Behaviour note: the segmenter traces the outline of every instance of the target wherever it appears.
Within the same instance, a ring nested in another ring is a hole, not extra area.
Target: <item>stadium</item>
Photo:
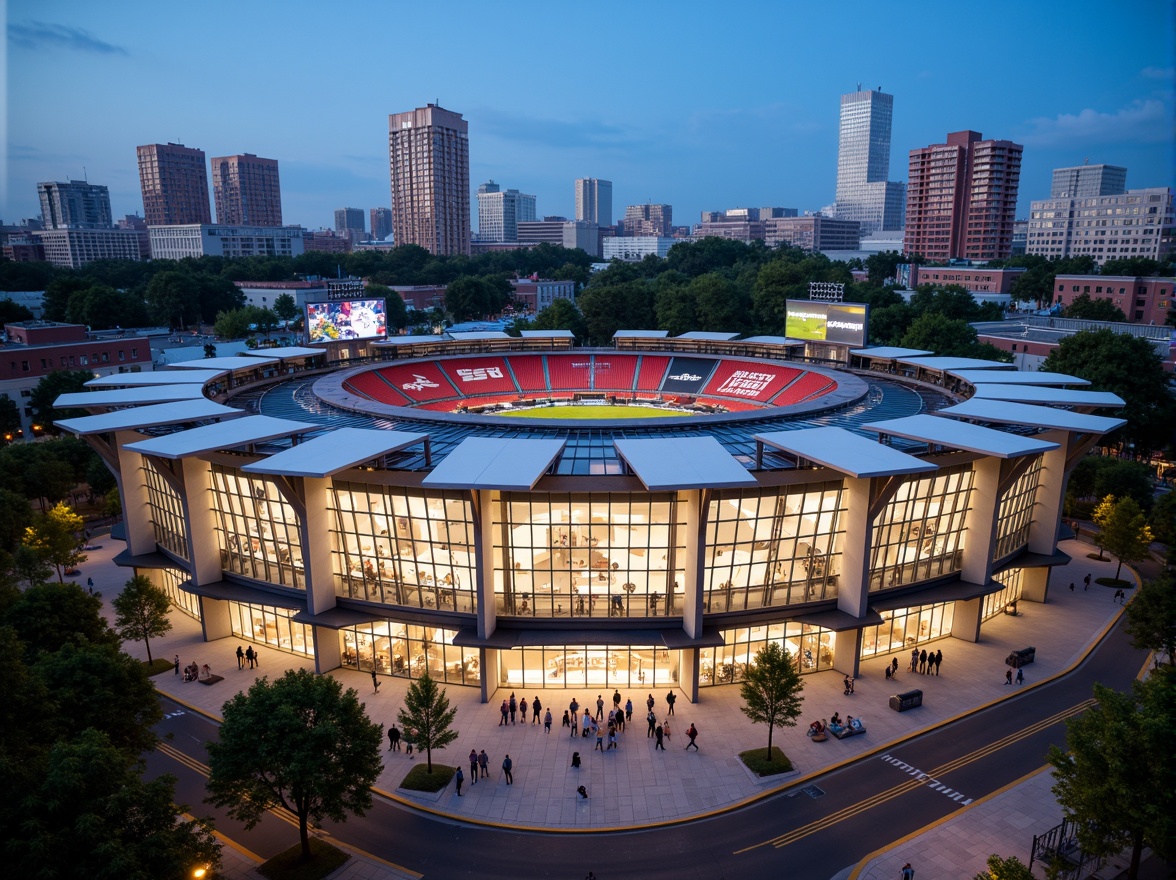
[[[55,405],[89,412],[57,423],[96,448],[118,479],[125,514],[121,563],[166,589],[176,607],[200,621],[207,641],[232,636],[311,658],[320,673],[340,666],[477,688],[489,700],[497,688],[674,687],[695,701],[708,687],[736,684],[756,652],[770,641],[787,646],[802,673],[833,669],[855,676],[862,661],[946,638],[980,641],[985,620],[1047,597],[1050,568],[1068,561],[1057,549],[1065,479],[1076,460],[1122,421],[1093,413],[1123,402],[1072,376],[1016,372],[1007,365],[890,348],[828,350],[795,339],[623,331],[608,349],[573,349],[570,334],[557,331],[394,338],[377,343],[263,350],[92,380],[89,392],[61,397]]]

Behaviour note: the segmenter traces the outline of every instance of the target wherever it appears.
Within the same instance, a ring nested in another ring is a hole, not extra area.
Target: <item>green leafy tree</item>
[[[101,599],[89,595],[77,584],[42,583],[34,585],[23,591],[4,616],[4,624],[12,628],[26,648],[31,660],[43,654],[59,651],[65,644],[99,644],[117,647],[119,639],[101,616]]]
[[[431,751],[435,749],[440,750],[457,739],[459,733],[451,728],[457,709],[451,708],[445,689],[439,689],[427,671],[421,677],[409,685],[404,700],[404,707],[398,712],[398,721],[407,730],[412,731],[412,739],[418,750],[424,750],[427,758],[427,773],[432,773]]]
[[[875,283],[882,283],[895,277],[898,265],[911,261],[904,254],[894,251],[884,251],[872,254],[865,259],[865,266],[869,281]]]
[[[748,289],[716,272],[711,272],[697,277],[688,285],[694,298],[696,311],[699,323],[696,329],[704,331],[743,333],[748,329],[751,315],[751,298]]]
[[[8,552],[15,548],[33,519],[33,512],[26,497],[20,494],[4,488],[0,488],[0,550]]]
[[[1152,258],[1135,256],[1108,260],[1101,266],[1101,274],[1105,276],[1154,276],[1162,274],[1169,274],[1173,271],[1171,261],[1163,263]]]
[[[1067,721],[1067,752],[1053,745],[1048,756],[1054,768],[1054,793],[1067,816],[1076,823],[1078,839],[1084,853],[1105,857],[1130,846],[1132,853],[1127,880],[1138,878],[1141,852],[1148,845],[1163,859],[1176,858],[1176,772],[1176,676],[1159,672],[1144,682],[1135,682],[1132,694],[1121,694],[1098,684],[1094,685],[1095,707]]]
[[[775,642],[769,642],[764,648],[758,651],[752,664],[750,664],[740,685],[740,695],[745,704],[740,710],[754,723],[765,724],[769,727],[767,753],[771,754],[774,729],[795,726],[801,712],[803,683],[795,662],[788,650]]]
[[[44,562],[53,567],[58,576],[59,583],[64,583],[64,571],[75,568],[88,558],[82,551],[81,535],[84,531],[84,520],[65,504],[59,501],[54,507],[34,519],[33,524],[26,528],[22,543],[40,555]]]
[[[987,860],[988,869],[974,876],[973,880],[1036,880],[1034,873],[1016,857],[1003,858],[996,854],[991,854]]]
[[[577,305],[583,314],[589,337],[594,344],[602,345],[609,344],[618,329],[653,329],[658,326],[655,311],[653,289],[648,283],[638,280],[597,285],[595,277],[592,284],[577,297]],[[632,269],[626,265],[625,270]]]
[[[19,408],[15,401],[6,395],[0,395],[0,441],[7,443],[13,440],[21,430],[21,422]]]
[[[1176,544],[1176,492],[1170,490],[1155,499],[1150,517],[1150,524],[1156,540],[1171,546]]]
[[[1176,586],[1170,574],[1145,583],[1127,608],[1126,632],[1131,636],[1133,647],[1154,652],[1158,664],[1160,656],[1167,655],[1169,665],[1176,665]]]
[[[238,694],[224,705],[219,741],[208,743],[210,774],[208,785],[210,803],[228,808],[229,815],[245,823],[248,829],[254,828],[268,809],[279,804],[298,816],[303,860],[310,860],[308,821],[346,821],[349,812],[362,816],[372,803],[371,788],[382,768],[380,758],[382,727],[368,720],[353,688],[344,692],[341,684],[329,676],[317,676],[305,670],[292,670],[272,683],[263,677],[244,694]]]
[[[1082,293],[1066,306],[1062,315],[1067,318],[1102,321],[1123,322],[1127,320],[1126,315],[1108,299],[1094,299],[1088,294]]]
[[[145,642],[149,664],[152,660],[150,645],[150,637],[161,637],[173,629],[168,614],[170,600],[166,592],[154,584],[145,576],[137,575],[126,582],[123,590],[112,602],[116,616],[115,627],[121,638]]]
[[[398,292],[382,284],[369,283],[365,289],[365,296],[373,298],[382,298],[385,302],[386,324],[389,328],[401,329],[408,324],[408,312],[406,304]]]
[[[14,577],[20,582],[33,586],[42,585],[48,582],[53,572],[37,552],[21,543],[11,555],[11,570]]]
[[[448,285],[445,295],[445,307],[456,323],[488,315],[491,310],[491,291],[484,279],[473,276],[462,276]]]
[[[47,499],[54,502],[65,498],[76,481],[73,466],[54,454],[54,443],[23,443],[10,445],[0,450],[0,485],[33,500]]]
[[[1130,497],[1144,510],[1150,510],[1153,503],[1152,469],[1142,462],[1103,456],[1091,456],[1099,462],[1094,479],[1093,494],[1100,499],[1112,494],[1117,498]]]
[[[219,312],[216,316],[213,326],[213,332],[218,338],[228,340],[242,339],[248,334],[251,321],[249,310],[245,308],[240,308]]]
[[[1153,537],[1145,516],[1133,498],[1124,498],[1116,501],[1113,496],[1107,496],[1095,511],[1094,520],[1101,530],[1100,545],[1117,557],[1118,561],[1115,578],[1119,579],[1123,562],[1130,564],[1146,558]]]
[[[179,271],[162,271],[155,275],[147,286],[145,298],[153,314],[153,319],[165,324],[171,329],[182,329],[189,323],[198,319],[200,311],[199,300],[199,288],[190,275]]]
[[[287,293],[283,293],[275,298],[273,305],[273,312],[283,321],[289,321],[296,317],[299,313],[299,309],[293,296]]]
[[[268,341],[271,333],[279,326],[279,318],[273,310],[267,308],[253,307],[245,307],[250,320],[250,324],[254,326],[258,332],[263,333]]]
[[[85,480],[90,489],[91,494],[95,496],[105,496],[111,489],[115,489],[117,485],[116,479],[104,462],[95,455],[87,465]]]
[[[570,330],[578,340],[583,340],[587,334],[587,328],[583,317],[576,305],[572,300],[561,298],[555,300],[548,306],[538,313],[527,329],[542,330]]]
[[[35,410],[38,422],[44,430],[51,430],[54,422],[60,419],[86,415],[85,411],[74,409],[57,410],[53,404],[60,395],[68,393],[79,393],[87,390],[85,383],[93,379],[94,373],[84,370],[59,370],[43,376],[33,388],[29,398],[29,404]]]
[[[17,303],[9,297],[5,297],[0,300],[0,327],[4,324],[32,320],[34,317],[33,312],[23,305]]]

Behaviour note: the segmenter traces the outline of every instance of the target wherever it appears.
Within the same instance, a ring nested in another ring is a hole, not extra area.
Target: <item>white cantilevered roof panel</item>
[[[325,349],[296,346],[287,346],[252,350],[246,350],[240,354],[244,357],[278,359],[319,356],[325,355]]]
[[[903,357],[897,358],[899,363],[925,369],[944,371],[973,370],[1015,370],[1015,364],[965,357],[933,356],[929,357]]]
[[[426,486],[436,488],[465,489],[495,489],[507,491],[529,491],[547,471],[563,450],[566,441],[560,439],[475,437],[468,437],[452,450],[421,483]]]
[[[503,331],[495,330],[482,330],[480,331],[450,331],[449,335],[456,341],[506,340],[512,338],[510,335]]]
[[[817,427],[755,435],[754,440],[848,475],[861,478],[917,473],[937,470],[939,466],[839,427]]]
[[[614,442],[617,453],[650,491],[660,491],[680,489],[740,487],[758,485],[755,479],[713,436],[697,437],[650,438],[646,439],[618,438]]]
[[[951,419],[925,414],[861,425],[864,429],[877,432],[882,435],[899,437],[948,448],[978,453],[1001,458],[1011,458],[1040,453],[1058,448],[1059,444],[997,430]]]
[[[54,402],[54,407],[59,409],[101,407],[134,406],[203,398],[203,386],[199,384],[175,384],[83,392],[67,393],[60,395]]]
[[[976,387],[973,399],[1000,400],[1030,404],[1098,407],[1103,408],[1122,408],[1125,404],[1124,400],[1114,393],[1076,389],[1063,389],[1046,386],[1018,386],[1002,384],[982,384]]]
[[[1003,401],[972,398],[967,401],[938,411],[937,415],[1002,424],[1008,424],[1047,429],[1058,429],[1086,433],[1106,434],[1126,424],[1127,420],[1080,413],[1048,407]]]
[[[267,354],[263,356],[246,356],[209,358],[171,363],[170,367],[180,369],[217,369],[231,371],[247,369],[256,369],[278,363],[276,358],[271,357]]]
[[[631,339],[636,338],[638,339],[643,338],[658,339],[668,337],[668,330],[635,330],[617,330],[612,337],[615,339],[622,338]]]
[[[949,370],[948,373],[972,385],[997,383],[1006,384],[1055,386],[1060,385],[1087,385],[1091,383],[1083,378],[1052,372],[973,370]]]
[[[242,411],[202,398],[197,400],[187,400],[136,407],[81,417],[55,421],[57,427],[79,436],[125,430],[133,430],[214,419],[237,419],[246,414]]]
[[[891,346],[880,346],[870,348],[851,350],[850,354],[854,356],[894,360],[902,358],[925,356],[935,354],[930,351]]]
[[[324,477],[423,441],[428,434],[353,428],[341,428],[313,438],[242,468],[244,472],[305,477]]]
[[[208,425],[127,444],[125,449],[169,459],[178,459],[198,454],[228,449],[307,432],[322,430],[322,426],[289,420],[257,415],[221,423]]]
[[[161,370],[145,372],[112,374],[87,380],[85,387],[96,388],[137,387],[173,384],[207,384],[227,374],[228,370]]]
[[[682,340],[705,341],[728,341],[733,339],[740,334],[733,332],[693,331],[689,331],[674,338]]]
[[[554,329],[556,330],[524,330],[519,332],[522,339],[542,339],[546,338],[557,339],[574,339],[574,333],[569,330]]]

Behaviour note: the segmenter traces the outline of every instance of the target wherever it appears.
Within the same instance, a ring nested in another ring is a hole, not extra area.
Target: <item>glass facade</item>
[[[201,612],[198,596],[184,589],[183,585],[191,580],[191,576],[186,570],[166,568],[155,570],[155,575],[152,579],[154,583],[166,592],[173,606],[189,616],[197,620],[201,620]]]
[[[331,492],[334,518],[332,561],[337,595],[387,604],[473,613],[477,610],[473,516],[469,498],[461,493],[437,491],[427,494],[409,489],[367,484],[336,482]]]
[[[960,570],[965,539],[964,525],[975,473],[969,465],[942,468],[933,475],[904,483],[874,522],[869,591],[878,591],[943,576]]]
[[[700,649],[699,686],[731,684],[743,681],[748,665],[754,661],[756,653],[772,641],[783,646],[797,663],[798,669],[802,674],[832,669],[836,633],[795,621],[752,627],[745,627],[723,630],[724,646]]]
[[[705,541],[704,608],[709,614],[794,604],[836,598],[841,556],[843,499],[842,482],[838,481],[766,490],[717,490],[710,504]]]
[[[143,463],[144,480],[148,491],[148,501],[155,540],[158,546],[185,560],[190,559],[187,540],[187,525],[183,510],[181,498],[150,461],[144,458]]]
[[[301,589],[305,588],[299,520],[293,510],[270,481],[241,473],[234,468],[213,464],[210,473],[216,509],[217,531],[223,569],[250,578]]]
[[[313,627],[290,620],[298,612],[290,609],[228,601],[233,634],[252,641],[266,644],[280,650],[306,656],[314,656],[314,646]]]
[[[1028,543],[1029,533],[1033,520],[1033,509],[1043,464],[1043,457],[1039,455],[1026,472],[1005,492],[1000,501],[996,537],[993,550],[993,559],[997,560],[1005,558]]]
[[[678,498],[671,494],[597,493],[585,494],[538,494],[502,493],[494,507],[494,589],[498,615],[524,617],[652,617],[680,615],[684,583],[684,531],[680,523]]]
[[[954,613],[954,602],[944,602],[881,612],[883,623],[863,628],[861,658],[910,650],[913,646],[951,635],[951,629]],[[900,664],[904,669],[910,660],[899,655]]]
[[[414,679],[426,672],[436,681],[455,684],[478,685],[481,679],[479,650],[471,648],[463,648],[450,644],[456,631],[426,626],[409,625],[391,621],[380,621],[340,630],[343,664],[352,668]]]
[[[1015,610],[1016,602],[1021,598],[1024,578],[1024,568],[1009,568],[993,577],[1005,586],[998,592],[985,596],[982,611],[982,620],[987,620],[1007,611],[1010,607]]]
[[[499,685],[532,689],[584,687],[632,687],[637,688],[672,687],[678,684],[680,672],[680,652],[662,647],[628,646],[549,646],[499,652]]]

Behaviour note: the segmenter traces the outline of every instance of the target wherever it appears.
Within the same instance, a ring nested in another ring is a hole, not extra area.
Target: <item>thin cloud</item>
[[[631,149],[644,143],[648,140],[632,129],[598,120],[569,121],[535,117],[494,110],[478,112],[471,123],[480,131],[505,140],[522,141],[562,149],[580,147],[589,147],[601,149]]]
[[[1075,114],[1060,114],[1055,117],[1039,117],[1028,121],[1029,130],[1018,138],[1027,145],[1041,147],[1070,146],[1085,144],[1133,142],[1162,142],[1168,138],[1170,130],[1170,111],[1163,101],[1155,99],[1139,99],[1113,113],[1102,112],[1087,108]]]
[[[83,29],[57,24],[32,21],[25,23],[11,23],[8,28],[8,37],[11,44],[20,48],[38,51],[57,49],[107,55],[130,56],[128,49],[103,41]]]
[[[1171,83],[1176,78],[1176,68],[1170,67],[1163,68],[1150,66],[1143,69],[1140,73],[1143,78],[1160,80]]]

